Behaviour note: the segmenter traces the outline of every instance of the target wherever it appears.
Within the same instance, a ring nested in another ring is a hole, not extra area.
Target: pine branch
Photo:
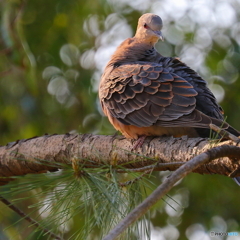
[[[168,170],[174,171],[180,167],[184,163],[203,152],[216,146],[229,145],[237,145],[232,141],[228,141],[217,143],[208,139],[183,137],[181,138],[165,137],[155,138],[147,138],[142,147],[134,151],[131,151],[133,142],[122,137],[110,136],[103,136],[87,134],[82,135],[72,134],[66,134],[64,135],[47,135],[10,143],[5,146],[0,147],[0,184],[3,185],[14,179],[11,177],[24,175],[30,173],[36,174],[49,171],[56,171],[63,168],[67,165],[71,165],[77,161],[81,168],[95,168],[102,167],[109,165],[121,171],[126,168],[138,171],[144,171],[154,168],[154,171]],[[229,155],[224,157],[219,158],[194,170],[194,172],[205,174],[219,174],[233,177],[240,176],[240,156],[232,156],[230,152]]]

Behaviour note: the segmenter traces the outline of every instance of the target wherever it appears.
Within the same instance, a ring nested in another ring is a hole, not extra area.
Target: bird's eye
[[[145,22],[144,27],[144,28],[148,29],[149,28],[147,24]]]

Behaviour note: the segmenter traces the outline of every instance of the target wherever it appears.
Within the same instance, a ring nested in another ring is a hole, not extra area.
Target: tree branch
[[[216,159],[224,157],[229,156],[229,155],[238,157],[240,154],[240,149],[239,147],[224,145],[225,146],[216,147],[206,151],[206,152],[202,153],[183,165],[181,167],[171,174],[171,176],[164,181],[157,189],[153,191],[151,195],[149,196],[131,212],[105,237],[104,236],[103,240],[114,240],[119,235],[128,227],[142,216],[156,203],[166,194],[170,191],[174,184],[182,178],[184,177],[195,169],[203,164]]]
[[[227,145],[232,146],[237,144],[232,141],[227,141],[218,143],[202,138],[188,138],[185,136],[181,138],[166,137],[152,138],[147,138],[142,147],[132,152],[132,141],[128,140],[121,136],[104,136],[88,134],[79,135],[77,134],[66,134],[64,135],[47,135],[14,142],[10,143],[5,146],[0,147],[0,178],[1,176],[0,185],[6,184],[14,176],[24,175],[30,173],[40,173],[48,171],[56,171],[59,169],[64,168],[64,164],[71,165],[77,161],[82,168],[86,167],[96,168],[100,166],[111,165],[117,167],[119,172],[123,170],[118,165],[134,170],[145,171],[150,168],[155,171],[164,170],[174,171],[183,163],[213,147]],[[240,176],[240,155],[232,155],[230,151],[228,156],[221,157],[194,170],[194,172],[205,174],[219,174],[233,177]]]
[[[1,201],[7,206],[15,212],[21,217],[29,222],[33,226],[37,227],[38,229],[43,231],[44,233],[53,238],[56,240],[64,240],[59,236],[58,236],[49,230],[43,227],[36,221],[32,218],[28,216],[18,208],[9,201],[3,197],[1,195],[0,197],[0,201]]]

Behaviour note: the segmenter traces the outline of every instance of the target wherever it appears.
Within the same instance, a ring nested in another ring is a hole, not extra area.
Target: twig
[[[129,169],[125,170],[127,169],[117,169],[118,174],[119,173],[134,172],[143,172],[147,170],[149,170],[156,171],[154,170],[160,171],[164,171],[169,170],[170,166],[172,170],[174,168],[176,169],[183,165],[186,162],[171,162],[169,163],[159,163],[152,165],[147,166],[139,168]]]
[[[9,48],[5,48],[0,50],[0,54],[1,54],[3,55],[8,54],[12,52],[12,48],[8,47]],[[1,39],[0,44],[2,41]]]
[[[210,149],[203,153],[195,157],[176,170],[172,175],[168,178],[149,196],[139,205],[131,212],[112,230],[111,230],[109,234],[102,239],[105,240],[112,240],[116,239],[118,235],[119,235],[129,226],[143,215],[158,201],[168,192],[169,192],[175,183],[201,165],[208,162],[220,157],[229,156],[240,156],[240,148],[235,146],[223,145],[224,146],[217,147]]]
[[[63,240],[62,238],[53,233],[49,230],[41,226],[40,225],[39,223],[30,217],[28,216],[18,208],[9,201],[3,197],[1,195],[0,197],[0,201],[1,201],[11,209],[23,218],[29,222],[36,227],[40,229],[47,234],[57,240]]]
[[[0,72],[0,75],[1,77],[6,75],[10,73],[12,71],[11,67],[10,69]],[[0,52],[0,54],[1,54],[1,53]]]
[[[240,139],[234,135],[229,132],[225,130],[220,128],[217,126],[213,124],[209,124],[210,128],[211,129],[218,133],[220,136],[226,139],[231,140],[238,143],[240,142]]]
[[[23,12],[24,8],[26,5],[26,4],[25,0],[22,0],[21,4],[20,2],[20,5],[17,10],[19,11],[16,13],[16,15],[11,23],[12,26],[18,19],[20,19],[21,16]]]
[[[132,184],[138,181],[139,180],[145,175],[153,171],[151,170],[153,169],[150,169],[146,171],[138,177],[133,179],[134,180],[130,180],[125,182],[121,182],[118,184],[122,187],[124,187]]]

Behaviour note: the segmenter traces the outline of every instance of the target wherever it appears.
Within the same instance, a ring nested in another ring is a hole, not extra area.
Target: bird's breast
[[[186,135],[189,137],[199,137],[199,135],[195,129],[190,127],[162,127],[157,125],[153,125],[148,127],[139,127],[131,125],[126,125],[122,123],[117,119],[112,116],[108,111],[107,109],[104,109],[104,112],[107,116],[109,120],[116,130],[120,131],[126,138],[131,139],[137,139],[141,136],[167,136],[180,137]]]

